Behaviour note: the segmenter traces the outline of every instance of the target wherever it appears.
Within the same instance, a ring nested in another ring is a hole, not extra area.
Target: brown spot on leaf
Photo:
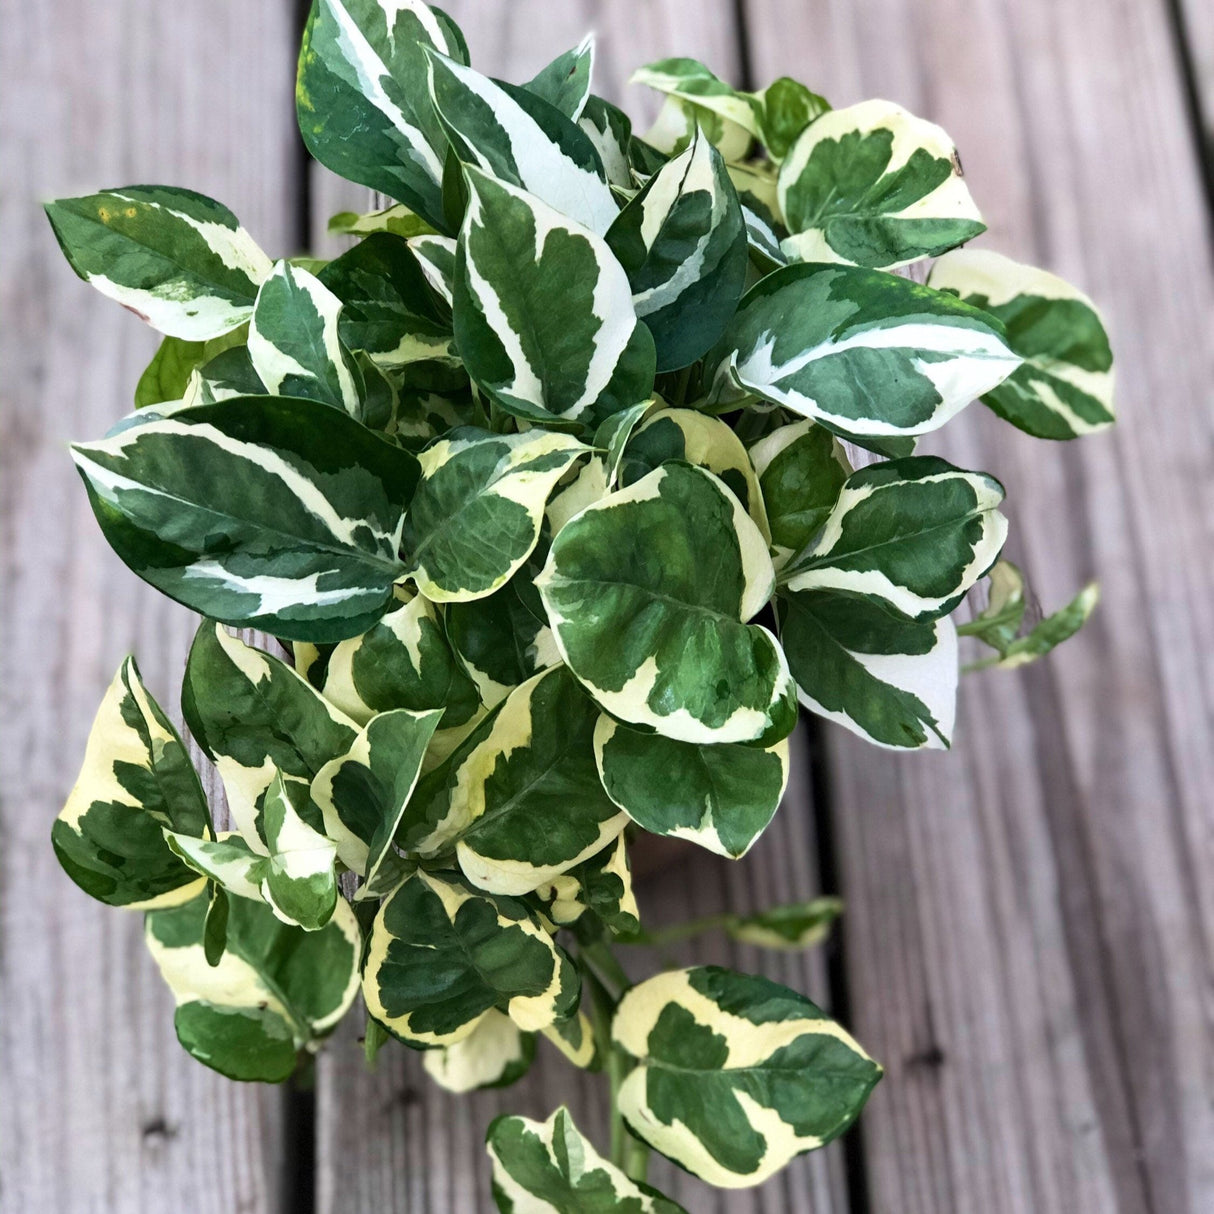
[[[123,304],[122,306],[146,323],[150,324],[151,322],[149,316],[140,311],[136,308],[127,304]]]

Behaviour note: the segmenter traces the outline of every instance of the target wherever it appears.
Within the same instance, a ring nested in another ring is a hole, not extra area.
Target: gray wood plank
[[[0,1208],[7,1214],[187,1211],[191,1214],[260,1214],[279,1208],[283,1167],[281,1092],[232,1084],[190,1060],[174,1039],[171,1000],[142,944],[140,917],[101,907],[80,893],[59,870],[48,842],[50,825],[74,778],[94,710],[125,652],[135,651],[152,692],[173,712],[194,617],[144,586],[106,549],[66,452],[68,439],[98,436],[128,408],[136,379],[155,346],[154,334],[73,277],[37,204],[46,197],[131,181],[163,181],[195,187],[228,202],[270,251],[287,246],[293,210],[288,189],[297,156],[290,121],[293,6],[285,1],[249,6],[230,0],[186,0],[170,5],[110,6],[58,0],[33,5],[2,0],[0,143],[3,148],[2,362],[5,379],[2,467],[3,721],[0,875],[3,1005],[0,1039],[6,1099],[0,1103]]]
[[[527,1079],[505,1091],[453,1097],[437,1089],[423,1073],[419,1057],[396,1045],[387,1046],[374,1073],[367,1073],[357,1046],[358,1025],[350,1024],[318,1061],[318,1212],[358,1214],[388,1208],[418,1213],[490,1209],[483,1133],[492,1117],[506,1111],[543,1119],[562,1102],[569,1104],[581,1126],[606,1148],[605,1080],[574,1071],[543,1042]],[[731,5],[651,2],[627,8],[582,2],[557,7],[533,0],[521,4],[451,3],[448,10],[464,25],[477,67],[513,79],[525,79],[592,28],[599,34],[595,88],[626,105],[642,131],[657,109],[653,97],[622,87],[631,69],[651,59],[675,53],[696,55],[735,79],[739,68]],[[723,909],[747,909],[813,896],[818,890],[806,755],[801,752],[784,808],[768,834],[742,863],[731,864],[685,847],[672,860],[650,857],[659,870],[637,884],[646,921],[661,924]],[[655,1160],[650,1176],[663,1190],[696,1212],[823,1214],[847,1209],[841,1146],[806,1157],[759,1191],[719,1195],[662,1160]],[[768,974],[830,1006],[822,954],[771,955],[708,938],[674,952],[682,962],[712,961]],[[333,209],[365,206],[365,194],[321,172],[313,178],[314,242],[323,247],[319,230]],[[639,978],[669,957],[637,956],[632,963]]]
[[[1211,336],[1214,313],[1206,225],[1178,67],[1163,4],[868,0],[851,6],[748,0],[750,41],[760,80],[791,71],[842,104],[887,95],[942,123],[957,140],[973,189],[992,229],[982,243],[1052,268],[1086,287],[1108,310],[1118,359],[1122,420],[1114,433],[1060,449],[1032,442],[976,407],[929,448],[1007,479],[1013,525],[1008,554],[1027,569],[1044,604],[1058,605],[1087,577],[1100,576],[1106,597],[1089,630],[1048,663],[1016,675],[976,676],[966,683],[952,755],[889,757],[832,730],[833,807],[847,907],[845,942],[856,1032],[890,1070],[862,1122],[874,1209],[901,1212],[1184,1212],[1214,1209],[1214,1054],[1211,1050],[1212,842],[1208,789],[1212,766],[1214,587],[1208,560],[1211,510]]]
[[[1214,6],[1204,0],[1179,0],[1175,5],[1178,34],[1184,43],[1184,50],[1190,67],[1196,112],[1195,117],[1200,126],[1199,137],[1203,142],[1207,174],[1214,175]],[[1214,188],[1214,176],[1207,183],[1207,188]]]

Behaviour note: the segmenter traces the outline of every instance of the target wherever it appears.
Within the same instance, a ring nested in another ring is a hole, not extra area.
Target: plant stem
[[[615,988],[611,993],[617,998],[633,984],[608,945],[605,941],[601,940],[590,944],[583,945],[581,951],[583,959],[608,989]]]
[[[643,931],[629,938],[628,943],[647,946],[660,946],[675,942],[701,933],[726,927],[735,919],[735,915],[723,913],[686,921],[650,931]]]
[[[690,365],[680,371],[673,396],[674,398],[672,403],[676,405],[682,405],[686,399],[687,389],[693,367]]]

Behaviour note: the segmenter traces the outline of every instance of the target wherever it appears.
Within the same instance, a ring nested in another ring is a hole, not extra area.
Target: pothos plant
[[[325,1039],[362,990],[370,1055],[389,1037],[421,1051],[432,1078],[456,1091],[511,1082],[527,1069],[538,1037],[611,1080],[612,1160],[602,1158],[560,1109],[545,1123],[505,1116],[488,1131],[498,1205],[504,1210],[676,1210],[643,1181],[649,1146],[716,1186],[752,1186],[850,1125],[882,1072],[847,1032],[803,996],[763,978],[702,966],[630,981],[614,950],[647,936],[630,886],[628,842],[648,831],[740,859],[771,820],[785,788],[798,703],[885,748],[947,747],[953,727],[960,632],[991,648],[982,665],[1028,662],[1077,629],[1096,601],[1093,588],[1025,634],[1024,581],[1000,556],[1007,530],[999,481],[913,450],[974,398],[1031,436],[1064,440],[1112,421],[1110,345],[1091,301],[1053,275],[963,245],[984,228],[944,131],[883,100],[836,109],[793,79],[741,93],[690,59],[663,60],[636,75],[666,97],[657,125],[638,139],[623,112],[592,92],[589,39],[519,87],[476,73],[454,22],[417,0],[315,0],[298,62],[298,115],[305,144],[322,165],[395,200],[385,209],[333,220],[357,241],[335,260],[269,258],[223,205],[185,189],[143,185],[50,203],[49,219],[74,270],[165,335],[135,391],[136,411],[73,454],[105,537],[137,575],[204,617],[188,657],[181,703],[186,724],[222,779],[233,830],[219,832],[181,737],[126,659],[98,711],[80,777],[52,831],[61,865],[94,898],[146,912],[146,941],[176,999],[175,1029],[190,1054],[233,1079],[282,1081]],[[743,940],[792,948],[820,938],[837,906],[822,902],[716,921]],[[984,577],[989,603],[959,627],[952,616]],[[923,284],[893,270],[938,256]],[[227,628],[268,633],[257,646]]]

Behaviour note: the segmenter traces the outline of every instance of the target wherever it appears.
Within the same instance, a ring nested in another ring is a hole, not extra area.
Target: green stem
[[[692,371],[692,366],[690,365],[681,370],[676,384],[672,403],[675,405],[682,405],[686,399],[687,389],[690,379]]]
[[[606,942],[602,940],[583,945],[581,949],[582,957],[600,980],[617,999],[633,984]]]
[[[691,920],[650,931],[643,931],[629,938],[628,943],[649,946],[664,946],[708,931],[720,929],[729,925],[737,917],[731,914],[715,914]]]

